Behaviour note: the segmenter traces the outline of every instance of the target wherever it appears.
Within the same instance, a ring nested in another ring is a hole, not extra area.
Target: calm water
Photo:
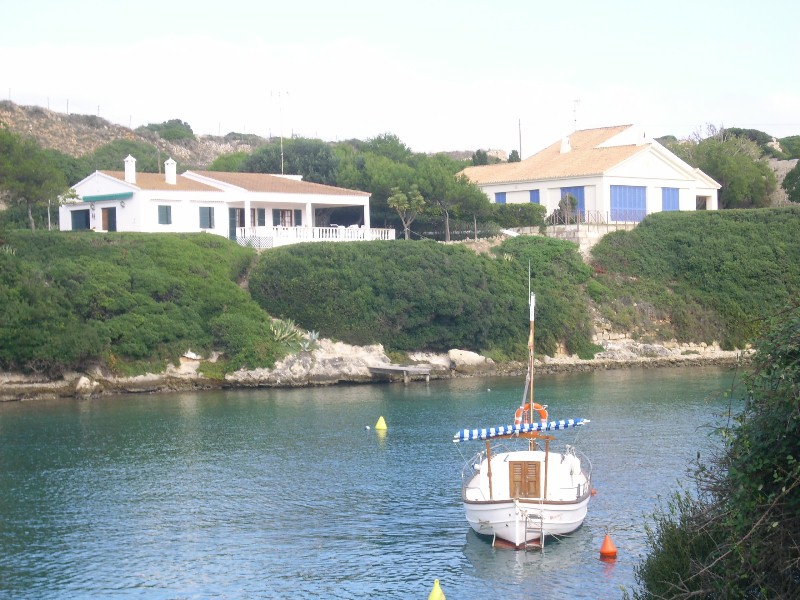
[[[709,425],[721,423],[730,403],[719,394],[732,384],[732,372],[715,369],[656,369],[538,377],[535,399],[550,406],[551,418],[587,417],[593,422],[581,430],[563,432],[559,437],[582,448],[593,461],[596,492],[585,525],[570,537],[547,545],[544,554],[496,549],[470,532],[460,504],[460,472],[464,460],[479,449],[480,443],[452,444],[452,436],[458,428],[508,424],[521,394],[521,379],[470,379],[441,382],[288,390],[256,390],[117,397],[94,400],[0,404],[0,598],[427,598],[436,577],[448,598],[620,598],[621,588],[634,586],[633,568],[645,549],[644,519],[685,473],[685,462],[710,448]],[[599,546],[609,531],[620,553],[613,566],[599,561]],[[385,436],[371,428],[381,415],[389,426]]]

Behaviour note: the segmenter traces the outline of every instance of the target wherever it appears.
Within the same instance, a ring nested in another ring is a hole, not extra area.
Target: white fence
[[[239,245],[260,248],[270,248],[298,243],[326,241],[333,242],[383,240],[395,240],[395,229],[367,228],[362,226],[306,227],[259,226],[261,227],[237,227],[236,232],[236,240]]]

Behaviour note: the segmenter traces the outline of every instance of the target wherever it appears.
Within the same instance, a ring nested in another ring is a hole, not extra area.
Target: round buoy
[[[601,560],[606,560],[611,561],[615,560],[617,555],[617,551],[616,547],[608,534],[606,534],[600,549],[600,554]]]
[[[596,489],[594,488],[592,488],[591,492],[591,496],[595,496],[596,494]]]
[[[386,430],[387,428],[385,421],[383,416],[380,416],[375,426],[376,431],[377,430]]]
[[[370,430],[370,426],[368,425],[366,425],[365,428],[366,430]]]
[[[441,589],[438,578],[434,582],[433,588],[428,597],[428,600],[446,600],[443,592]]]

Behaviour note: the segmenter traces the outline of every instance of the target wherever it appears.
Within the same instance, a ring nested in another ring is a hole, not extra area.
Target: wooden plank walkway
[[[385,365],[387,366],[373,367],[369,367],[370,372],[373,374],[380,374],[389,375],[389,376],[402,374],[404,384],[408,384],[411,379],[415,377],[424,377],[426,382],[429,382],[430,376],[430,367],[394,365]]]

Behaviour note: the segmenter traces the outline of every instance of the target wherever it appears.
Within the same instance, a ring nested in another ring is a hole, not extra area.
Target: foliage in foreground
[[[388,350],[405,351],[421,350],[444,351],[455,348],[498,352],[507,356],[524,356],[527,324],[528,260],[533,272],[532,288],[537,292],[537,351],[551,356],[562,342],[569,351],[591,356],[591,326],[583,287],[591,274],[572,243],[547,238],[521,237],[508,240],[496,249],[497,257],[480,256],[463,247],[426,242],[368,242],[356,244],[317,243],[297,245],[264,253],[249,279],[252,296],[272,315],[294,318],[302,327],[321,331],[327,336],[354,344],[382,343]]]
[[[770,209],[725,211],[667,212],[650,215],[635,230],[614,232],[607,235],[591,250],[598,275],[589,290],[594,300],[600,303],[603,315],[623,330],[634,330],[643,323],[656,330],[660,339],[676,338],[680,341],[719,341],[725,349],[742,348],[758,336],[763,319],[800,295],[800,206]]]
[[[725,446],[709,466],[702,466],[694,473],[699,494],[676,494],[665,510],[655,517],[655,526],[648,529],[649,554],[636,569],[636,579],[641,588],[633,597],[640,599],[669,598],[745,598],[762,599],[795,598],[800,585],[800,410],[800,307],[796,304],[778,315],[769,331],[758,344],[751,372],[745,379],[747,402],[735,425],[723,430]]]
[[[28,234],[15,232],[2,235],[0,258],[0,368],[57,375],[66,370],[79,369],[98,362],[120,369],[137,362],[163,365],[189,350],[204,354],[213,349],[224,350],[229,368],[270,366],[282,351],[272,332],[269,318],[235,282],[251,263],[254,253],[220,237],[207,234],[155,234],[64,232]]]

